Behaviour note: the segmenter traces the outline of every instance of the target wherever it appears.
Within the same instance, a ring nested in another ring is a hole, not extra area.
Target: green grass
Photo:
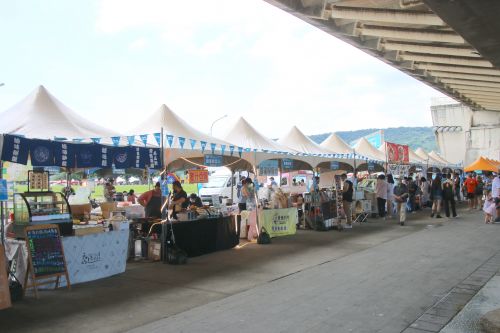
[[[149,190],[150,189],[148,185],[116,185],[116,191],[119,192],[129,191],[130,189],[134,189],[136,195],[139,195]],[[100,185],[97,185],[94,192],[92,194],[92,198],[99,199],[103,199],[103,192],[104,186]],[[183,187],[188,194],[193,193],[198,193],[197,188],[197,184],[184,184]],[[21,193],[27,191],[27,185],[18,185],[14,188],[16,193]],[[60,185],[51,185],[51,191],[56,192],[61,192],[64,186]],[[76,185],[71,187],[76,191],[80,186]],[[150,188],[153,189],[153,183]],[[172,186],[169,186],[170,191]]]

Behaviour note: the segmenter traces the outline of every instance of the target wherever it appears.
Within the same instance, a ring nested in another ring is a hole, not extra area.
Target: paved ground
[[[302,231],[295,236],[276,239],[268,247],[251,244],[242,248],[194,258],[185,266],[139,263],[129,265],[126,274],[99,281],[75,286],[71,293],[64,290],[43,292],[39,301],[29,297],[8,310],[0,312],[1,332],[90,332],[121,332],[133,329],[137,332],[218,332],[241,331],[280,332],[401,332],[500,249],[500,225],[483,225],[481,213],[463,213],[459,220],[436,219],[430,220],[426,215],[412,214],[406,227],[375,220],[347,232],[324,232]]]

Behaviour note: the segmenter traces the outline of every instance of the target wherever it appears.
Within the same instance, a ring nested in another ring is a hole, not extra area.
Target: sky
[[[22,1],[3,1],[0,5],[0,83],[6,83],[0,89],[0,112],[11,107],[40,85],[44,85],[51,93],[77,113],[103,126],[122,132],[135,127],[164,103],[194,127],[208,133],[214,119],[228,115],[214,125],[213,134],[221,138],[240,117],[244,117],[264,135],[274,138],[282,137],[294,125],[308,135],[347,130],[381,127],[418,126],[432,126],[430,107],[431,97],[443,97],[441,93],[382,62],[261,0],[202,0],[182,1],[160,0],[90,0],[77,2],[58,0],[26,0]]]

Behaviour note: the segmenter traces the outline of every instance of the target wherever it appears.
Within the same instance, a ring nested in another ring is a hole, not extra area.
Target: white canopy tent
[[[383,162],[385,162],[386,158],[385,159],[385,154],[380,151],[373,146],[372,146],[364,137],[359,139],[354,148],[356,152],[357,153],[367,157],[371,159]]]
[[[272,159],[282,159],[286,158],[303,161],[310,165],[310,160],[308,160],[304,157],[295,156],[300,152],[282,145],[274,140],[268,138],[259,132],[247,122],[244,118],[240,117],[235,124],[224,137],[223,139],[230,142],[234,145],[250,149],[252,151],[245,154],[245,158],[255,166],[259,165],[261,161]]]
[[[24,99],[9,109],[0,114],[0,133],[5,134],[15,134],[25,136],[29,138],[48,139],[62,138],[69,139],[84,139],[84,141],[91,142],[90,138],[102,138],[104,142],[111,142],[110,137],[119,135],[114,131],[100,126],[84,118],[72,110],[47,91],[45,87],[40,85]]]
[[[430,156],[429,155],[423,148],[419,147],[415,152],[422,160],[425,164],[430,166],[433,167],[441,166],[442,164],[441,162],[436,160]]]
[[[163,104],[143,122],[133,129],[130,134],[133,135],[161,133],[163,128],[163,136],[165,152],[165,163],[167,165],[181,158],[188,159],[198,164],[203,164],[203,155],[211,153],[211,143],[216,145],[215,150],[217,154],[222,154],[222,146],[225,146],[224,154],[229,160],[229,147],[231,143],[214,137],[204,133],[194,128],[170,109],[164,104]],[[148,144],[158,146],[158,143],[153,135],[148,135]],[[236,150],[230,163],[237,162],[238,158],[238,153]],[[166,138],[167,135],[172,136],[172,143],[171,147]],[[206,147],[202,153],[202,142],[206,142]],[[194,140],[193,148],[191,145],[191,140]],[[183,146],[181,140],[185,140]]]
[[[336,153],[341,154],[349,154],[354,152],[352,147],[351,147],[335,133],[333,133],[321,143],[320,146]]]
[[[434,151],[431,151],[428,155],[432,158],[440,162],[445,166],[450,166],[451,164],[451,163],[447,161]]]

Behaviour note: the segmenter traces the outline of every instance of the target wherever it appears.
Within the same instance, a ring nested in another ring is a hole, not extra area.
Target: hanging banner
[[[243,147],[238,147],[238,152],[240,159],[242,157]]]
[[[223,157],[222,155],[218,155],[211,154],[207,155],[204,155],[204,164],[205,166],[214,167],[221,167],[223,164]]]
[[[92,142],[98,144],[100,143],[101,139],[102,138],[91,138]]]
[[[209,175],[208,170],[204,170],[197,169],[193,170],[188,170],[188,181],[190,184],[203,183],[208,183],[209,177]]]
[[[288,235],[292,235],[296,233],[296,225],[298,222],[298,212],[296,208],[286,208],[284,209],[277,209],[261,210],[259,217],[259,221],[269,234],[271,237],[275,237]]]
[[[229,146],[230,152],[230,156],[233,156],[235,148],[235,146],[231,145]]]
[[[112,156],[112,163],[116,169],[124,169],[132,167],[135,163],[136,155],[134,154],[134,150],[129,147],[118,147],[116,148],[110,149],[110,152]]]
[[[386,142],[386,146],[387,158],[389,163],[395,163],[408,164],[409,162],[409,149],[408,145],[403,145],[394,143]]]
[[[277,160],[266,160],[261,162],[258,166],[259,177],[260,176],[274,176],[278,175],[279,169],[279,161]]]
[[[133,135],[131,136],[127,136],[128,145],[133,145],[135,140],[135,136]]]
[[[58,142],[53,142],[53,149],[55,164],[55,166],[72,168],[76,166],[75,151],[75,145],[70,143]]]
[[[226,145],[222,144],[221,145],[221,153],[223,156],[226,148]]]
[[[2,155],[1,157],[2,161],[7,161],[15,163],[22,164],[26,165],[28,160],[28,153],[29,149],[28,140],[22,137],[18,136],[9,135],[5,135],[3,144]]]
[[[141,166],[144,167],[148,166],[149,168],[154,169],[158,169],[161,167],[160,154],[160,148],[142,148],[140,152],[141,156],[140,160],[141,162]]]
[[[35,139],[33,140],[29,140],[30,158],[32,166],[54,166],[55,164],[53,151],[54,151],[52,142],[47,140],[39,140]]]
[[[215,154],[216,143],[215,145],[215,143],[211,143],[210,145],[211,149],[211,153],[214,154]]]
[[[337,161],[331,161],[330,165],[330,169],[333,170],[339,170],[340,168],[340,163]]]
[[[207,144],[208,143],[204,141],[200,141],[202,152],[202,154],[205,150]]]
[[[146,167],[141,164],[141,148],[137,147],[132,147],[133,155],[132,154],[132,159],[133,167],[138,168],[143,168]]]
[[[96,167],[101,165],[101,157],[102,159],[100,145],[90,144],[83,144],[81,145],[74,145],[76,152],[76,166],[80,168]],[[106,158],[107,160],[107,155]]]
[[[294,161],[290,159],[282,159],[282,169],[285,170],[293,170],[294,168]]]

